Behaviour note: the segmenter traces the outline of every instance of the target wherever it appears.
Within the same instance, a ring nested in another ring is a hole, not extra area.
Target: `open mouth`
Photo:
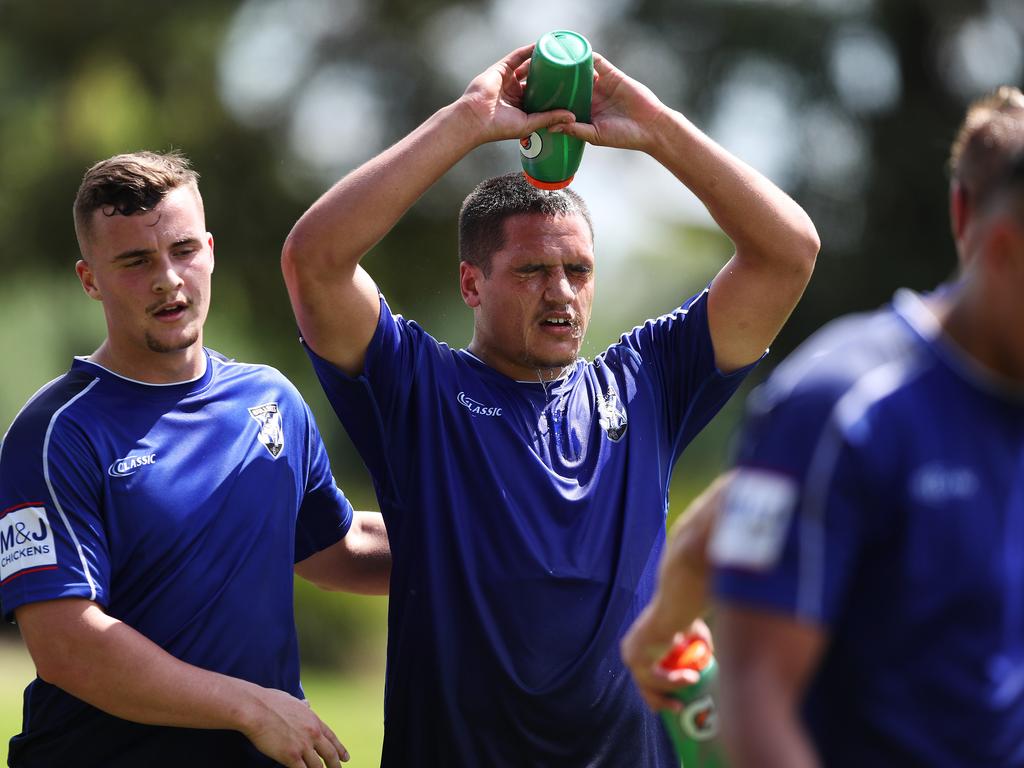
[[[579,324],[574,318],[568,315],[558,315],[541,318],[540,326],[547,332],[560,337],[577,337],[580,332]]]
[[[168,321],[175,320],[181,317],[187,309],[189,303],[182,301],[178,302],[173,302],[159,306],[158,308],[152,311],[152,315],[158,319]]]

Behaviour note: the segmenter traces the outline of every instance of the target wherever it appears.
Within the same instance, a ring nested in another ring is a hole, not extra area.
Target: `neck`
[[[1024,342],[1019,331],[1023,320],[1020,308],[1004,308],[1001,303],[966,285],[938,314],[943,328],[949,338],[980,366],[999,378],[1007,381],[1014,387],[1024,386]]]
[[[197,379],[206,371],[206,358],[202,345],[201,339],[184,349],[171,352],[151,352],[131,355],[120,353],[109,338],[87,359],[123,377],[150,384],[172,384]]]
[[[535,381],[543,383],[563,378],[572,367],[575,361],[563,365],[547,366],[538,364],[534,361],[525,360],[520,363],[491,353],[485,345],[480,344],[475,336],[466,349],[472,354],[493,369],[514,380],[524,382]]]

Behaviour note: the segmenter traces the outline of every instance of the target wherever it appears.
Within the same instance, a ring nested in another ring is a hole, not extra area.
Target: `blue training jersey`
[[[899,292],[891,309],[834,323],[811,339],[753,395],[736,476],[709,551],[716,566],[715,592],[722,601],[781,613],[825,628],[831,640],[804,702],[804,719],[826,766],[1024,766],[1024,401],[981,371],[946,339],[918,295]]]
[[[288,381],[272,367],[233,363],[208,352],[205,374],[191,382],[156,386],[126,379],[84,359],[76,359],[68,373],[41,389],[19,414],[0,447],[0,598],[5,619],[26,603],[70,597],[90,599],[182,661],[302,697],[293,609],[293,564],[342,539],[351,523],[352,508],[334,484],[323,443],[306,404]],[[38,678],[26,688],[23,731],[11,740],[11,766],[121,766],[274,765],[237,732],[156,727],[128,722],[106,714]]]
[[[651,596],[663,543],[669,482],[673,465],[683,448],[734,392],[746,370],[726,376],[717,371],[707,323],[705,291],[672,313],[636,328],[591,363],[578,361],[563,379],[546,383],[513,381],[467,352],[437,342],[414,323],[393,315],[382,298],[379,324],[367,351],[364,374],[352,379],[309,351],[321,384],[372,474],[393,552],[383,766],[506,766],[679,767],[656,717],[646,709],[619,657],[618,640]]]

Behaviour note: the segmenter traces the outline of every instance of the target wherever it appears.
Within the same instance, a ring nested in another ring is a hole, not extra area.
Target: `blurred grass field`
[[[307,670],[303,675],[303,685],[312,706],[326,723],[330,725],[351,753],[352,759],[347,765],[356,768],[369,768],[379,766],[383,725],[383,661],[366,661],[357,672],[343,673]],[[0,765],[7,766],[8,742],[11,736],[20,731],[21,720],[22,692],[34,676],[34,668],[24,647],[17,639],[0,641],[0,745]]]

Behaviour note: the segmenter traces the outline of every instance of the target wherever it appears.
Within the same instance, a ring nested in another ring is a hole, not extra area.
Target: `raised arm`
[[[96,602],[70,597],[28,604],[16,609],[16,620],[41,678],[104,711],[122,719],[154,725],[241,731],[259,750],[289,768],[305,768],[323,763],[335,768],[349,755],[328,726],[303,702],[283,691],[265,688],[249,682],[192,666],[174,657],[129,626],[107,615]]]
[[[734,370],[756,360],[773,340],[798,301],[810,277],[820,244],[814,227],[804,210],[769,180],[713,142],[680,113],[665,106],[648,88],[624,74],[602,57],[595,55],[596,81],[591,124],[573,123],[558,128],[594,144],[635,149],[648,153],[670,171],[699,198],[735,246],[735,254],[714,279],[709,296],[709,320],[718,368],[724,371]]]
[[[376,512],[356,511],[350,528],[345,537],[335,544],[297,563],[295,569],[297,574],[323,589],[373,595],[388,595],[391,565],[391,558],[387,533],[381,514]]]
[[[406,137],[339,181],[299,219],[284,244],[282,266],[293,308],[306,343],[321,356],[353,375],[362,370],[364,355],[378,320],[379,304],[376,285],[358,263],[432,184],[475,147],[490,141],[523,137],[542,127],[574,119],[572,113],[563,110],[528,115],[522,111],[522,78],[534,46],[527,46],[514,51],[475,78],[458,100],[438,111]]]

